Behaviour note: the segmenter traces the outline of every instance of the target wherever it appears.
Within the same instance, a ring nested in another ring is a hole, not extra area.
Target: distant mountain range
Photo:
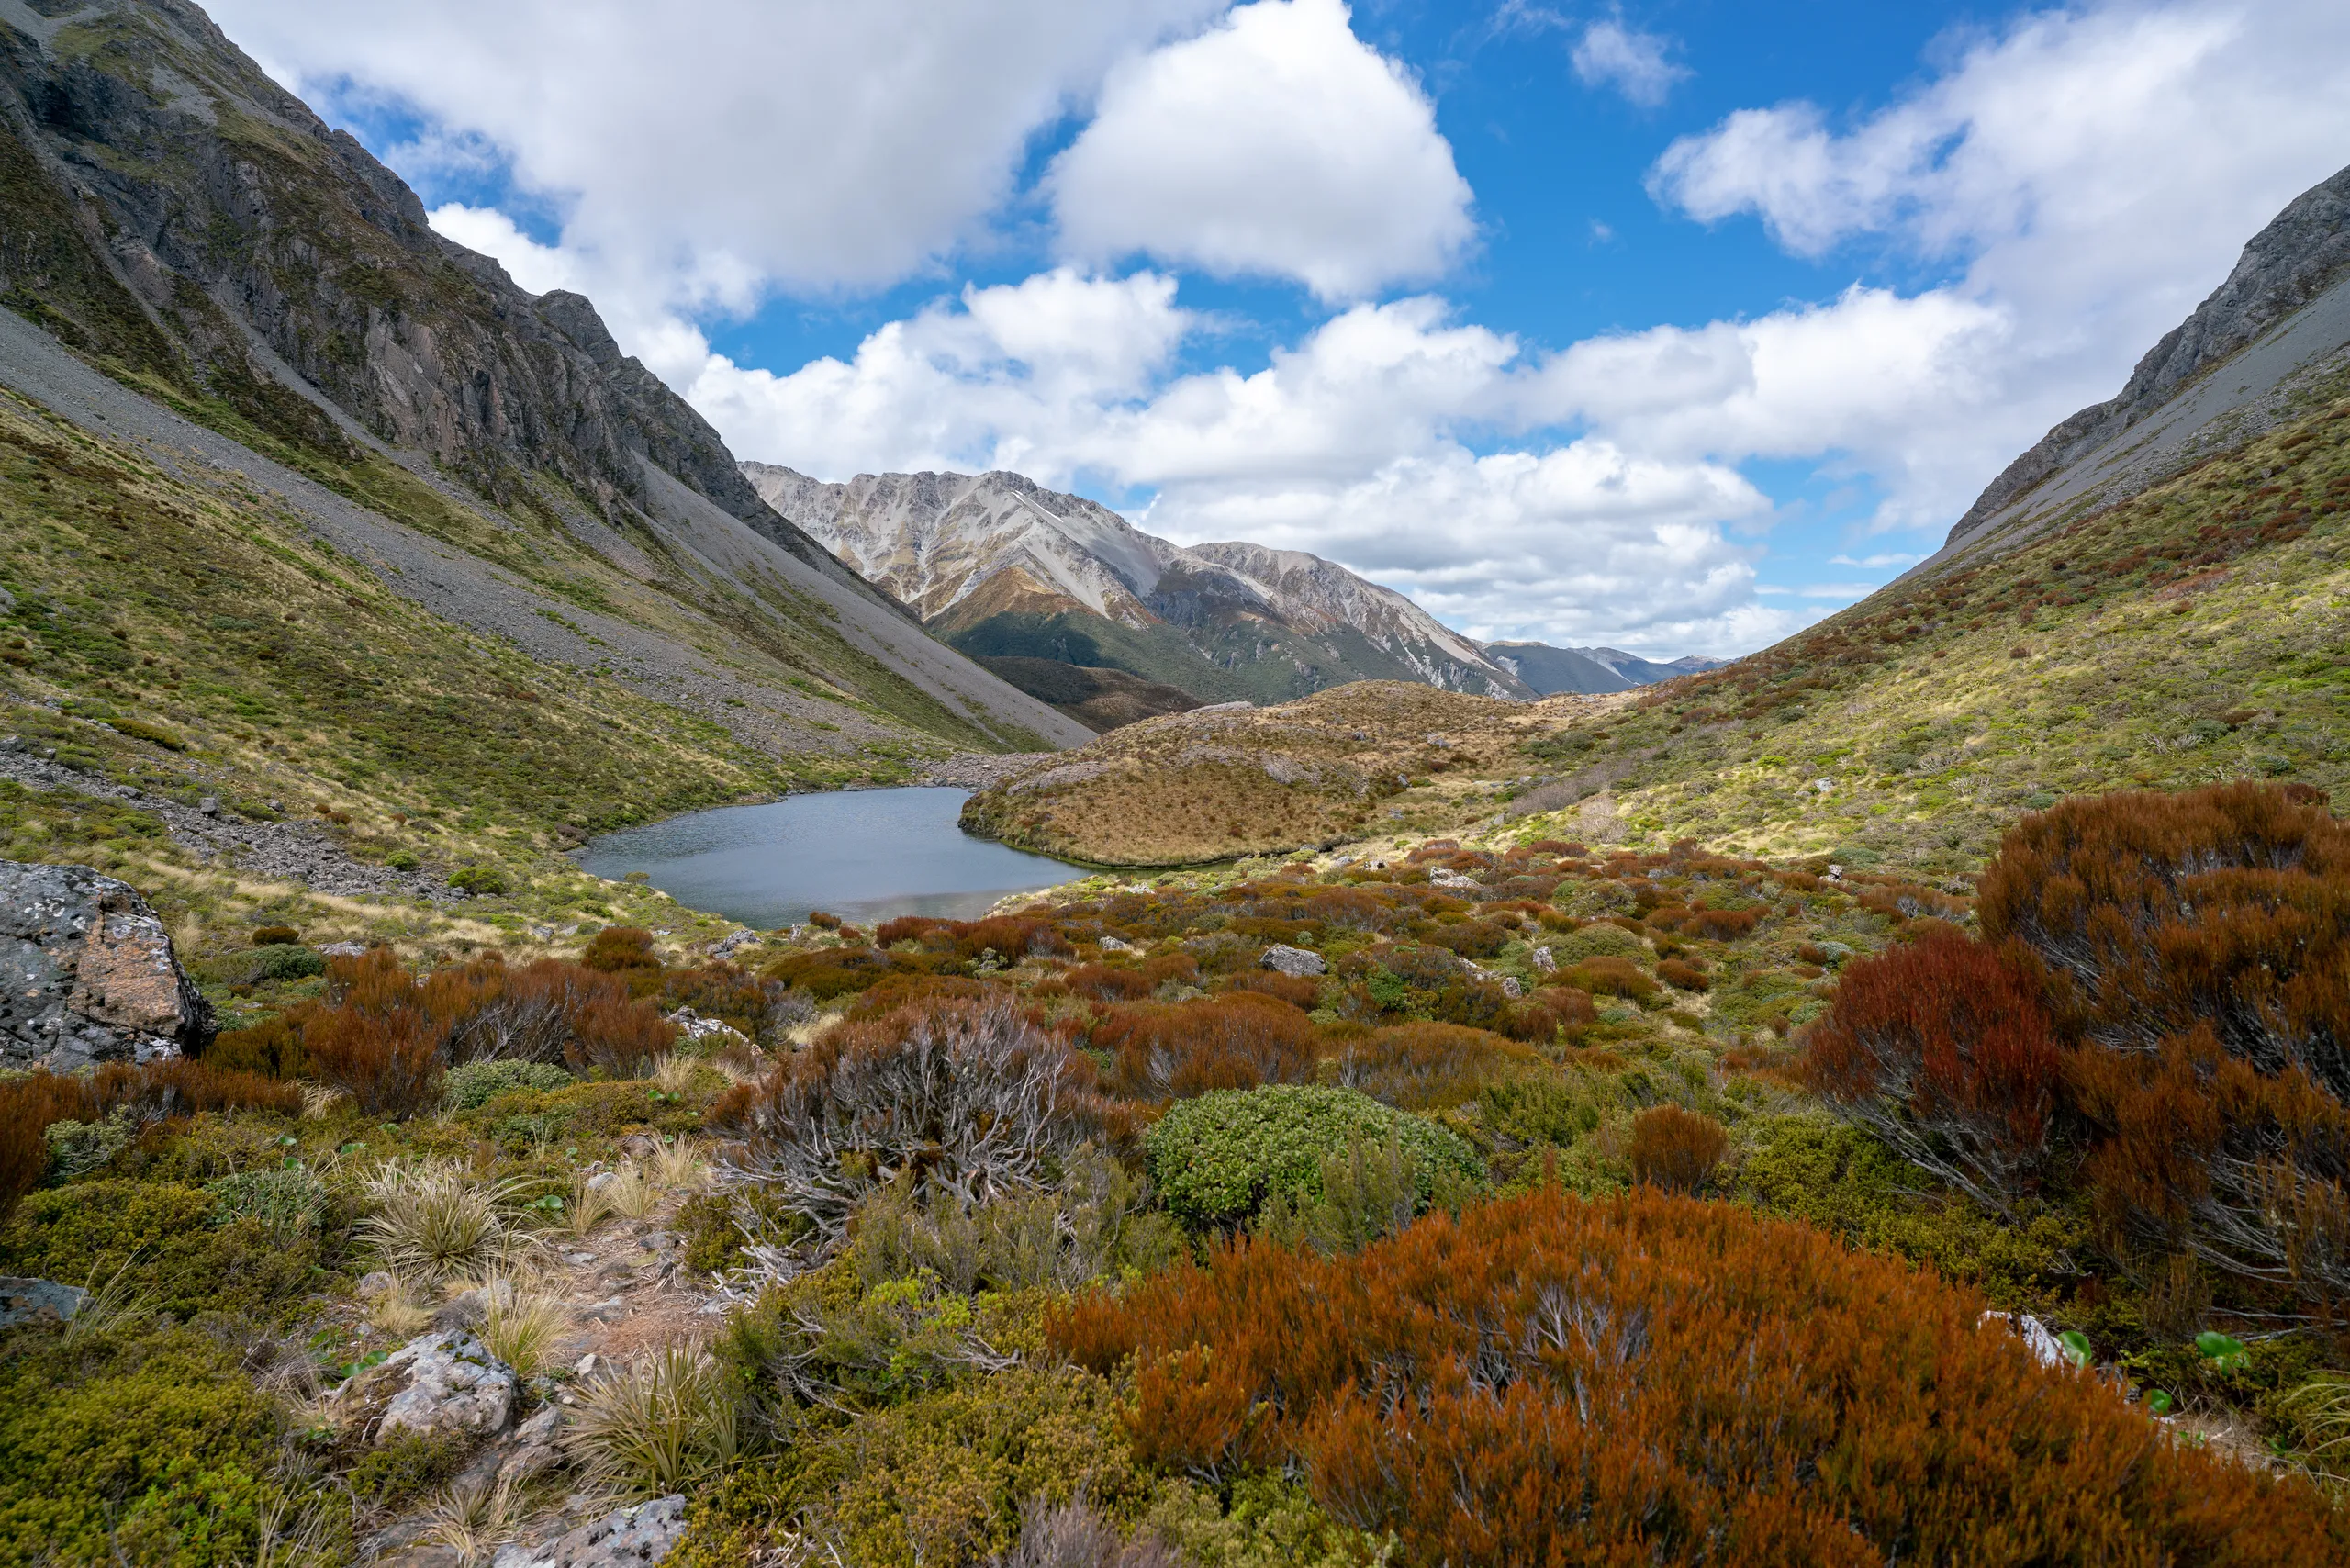
[[[1181,547],[1136,529],[1111,510],[1007,472],[887,474],[827,484],[778,465],[745,462],[742,470],[762,498],[914,612],[935,636],[1013,679],[1028,659],[1121,671],[1205,701],[1280,701],[1357,679],[1405,679],[1479,695],[1530,699],[1534,689],[1404,597],[1314,555],[1237,543]]]
[[[1539,644],[1482,644],[1446,627],[1407,598],[1313,554],[1235,542],[1181,546],[1140,531],[1110,509],[1008,472],[865,475],[845,484],[822,482],[778,465],[748,462],[741,469],[763,500],[915,612],[927,630],[1024,690],[1099,729],[1198,703],[1284,700],[1357,679],[1405,679],[1467,693],[1524,700],[1558,691],[1615,691],[1712,666],[1705,660],[1659,665],[1611,649],[1553,649]],[[1124,672],[1131,681],[1075,682],[1052,666]]]
[[[1623,690],[1720,666],[1723,661],[1689,656],[1662,664],[1608,647],[1558,648],[1539,642],[1511,642],[1483,644],[1486,655],[1542,696],[1562,693],[1604,693]]]

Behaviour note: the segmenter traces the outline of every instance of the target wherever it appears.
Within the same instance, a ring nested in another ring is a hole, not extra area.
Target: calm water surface
[[[616,879],[636,871],[683,904],[767,930],[795,924],[818,908],[862,923],[905,913],[971,919],[1009,893],[1048,887],[1083,873],[1063,863],[965,834],[957,824],[967,790],[923,787],[800,795],[773,803],[708,811],[600,836],[579,852],[585,870]]]

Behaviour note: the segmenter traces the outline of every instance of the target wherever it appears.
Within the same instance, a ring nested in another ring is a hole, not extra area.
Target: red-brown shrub
[[[1485,1084],[1539,1064],[1541,1058],[1528,1046],[1486,1030],[1438,1023],[1414,1023],[1371,1030],[1340,1043],[1332,1054],[1340,1086],[1356,1089],[1404,1110],[1419,1111],[1447,1108],[1474,1099]]]
[[[205,1047],[201,1059],[213,1067],[289,1080],[308,1075],[310,1070],[297,1030],[281,1014],[243,1029],[221,1032]]]
[[[925,972],[925,965],[867,947],[857,947],[785,955],[764,968],[761,975],[786,987],[803,990],[821,1002],[864,991],[890,974]]]
[[[1333,1516],[1354,1527],[1397,1535],[1402,1564],[1827,1564],[2046,1562],[2213,1562],[2274,1568],[2350,1556],[2350,1521],[2313,1488],[2175,1441],[2101,1380],[2041,1366],[1974,1294],[1890,1258],[1852,1252],[1811,1228],[1760,1219],[1739,1206],[1643,1192],[1601,1204],[1549,1189],[1424,1220],[1349,1257],[1241,1243],[1124,1289],[1082,1298],[1050,1322],[1052,1338],[1080,1363],[1105,1372],[1135,1359],[1134,1442],[1147,1463],[1207,1476],[1293,1464]]]
[[[1676,989],[1688,991],[1703,991],[1708,989],[1709,982],[1706,974],[1695,963],[1677,958],[1665,958],[1656,967],[1656,977]]]
[[[1628,1156],[1635,1180],[1672,1191],[1693,1193],[1702,1189],[1710,1180],[1728,1148],[1727,1133],[1715,1119],[1667,1103],[1644,1110],[1634,1118]]]
[[[1295,1007],[1268,996],[1242,991],[1171,1005],[1144,1003],[1118,1004],[1091,1030],[1091,1046],[1113,1058],[1105,1078],[1113,1090],[1133,1099],[1186,1098],[1215,1089],[1255,1087],[1264,1083],[1313,1081],[1319,1037],[1312,1022]]]
[[[604,996],[589,1000],[570,1015],[571,1038],[565,1048],[566,1063],[576,1071],[600,1070],[618,1078],[643,1076],[655,1059],[673,1046],[679,1031],[654,1008],[624,997]]]
[[[100,1114],[85,1081],[39,1070],[19,1078],[0,1080],[0,1221],[5,1221],[19,1198],[38,1186],[46,1172],[50,1152],[43,1134],[49,1126],[62,1120],[95,1120]]]
[[[874,933],[873,943],[877,947],[887,948],[905,940],[917,940],[947,924],[936,918],[914,915],[894,917],[879,924]]]
[[[330,960],[327,994],[284,1015],[313,1068],[324,1081],[347,1092],[370,1115],[410,1115],[432,1103],[445,1066],[481,1058],[564,1062],[576,1070],[599,1070],[632,1077],[674,1042],[677,1032],[651,1001],[631,997],[628,971],[601,971],[552,958],[515,968],[492,958],[412,977],[387,947]]]
[[[1158,983],[1136,969],[1095,963],[1079,965],[1059,976],[1059,983],[1071,993],[1102,1002],[1135,1001],[1149,995]]]
[[[862,991],[842,1015],[846,1022],[862,1022],[879,1017],[906,1007],[943,1002],[979,1002],[1009,995],[1011,988],[999,981],[917,972],[890,975]]]
[[[1267,995],[1304,1010],[1311,1010],[1319,1000],[1320,983],[1312,977],[1290,975],[1260,969],[1239,972],[1226,980],[1225,990],[1242,991]]]
[[[1588,993],[1562,986],[1541,989],[1507,1004],[1494,1022],[1494,1029],[1514,1040],[1539,1045],[1556,1042],[1564,1031],[1572,1037],[1572,1032],[1596,1021],[1596,1010]]]
[[[588,969],[608,973],[634,969],[660,969],[661,961],[655,952],[653,934],[643,928],[608,926],[594,935],[583,951],[579,962]]]
[[[2062,1070],[2062,1055],[2042,995],[2037,966],[2019,947],[1995,948],[1942,935],[1847,965],[1830,1012],[1811,1028],[1803,1072],[1813,1088],[1897,1150],[1986,1205],[2005,1211],[2035,1184],[2049,1146]]]
[[[1898,923],[1925,916],[1953,922],[1964,914],[1966,908],[1965,901],[1914,883],[1892,880],[1863,888],[1856,900],[1860,907]]]
[[[348,1092],[366,1114],[400,1118],[427,1108],[436,1097],[443,1067],[444,1027],[424,1009],[418,988],[391,950],[378,947],[362,956],[330,958],[326,998],[296,1009],[305,1052],[324,1082]]]
[[[252,1109],[295,1116],[302,1111],[302,1097],[298,1086],[249,1072],[219,1068],[207,1061],[173,1058],[140,1066],[120,1063],[101,1064],[88,1080],[94,1108],[100,1116],[128,1106],[141,1121],[151,1123],[199,1113]]]
[[[2300,1064],[2339,1099],[2350,1099],[2350,1058],[2338,1044],[2350,1036],[2350,832],[2326,812],[2323,795],[2307,787],[2232,784],[2176,795],[2128,793],[2067,801],[2012,829],[1979,884],[1979,913],[1986,940],[2019,939],[2072,982],[2087,1037],[2112,1048],[2144,1050],[2208,1021],[2228,1052],[2269,1073]]]
[[[1591,994],[1642,999],[1654,995],[1656,989],[1655,981],[1628,958],[1613,955],[1601,955],[1582,960],[1561,972],[1560,978],[1569,986]]]
[[[1741,938],[1751,934],[1765,912],[1759,907],[1736,910],[1701,909],[1694,911],[1681,927],[1684,935],[1711,940],[1729,941]]]
[[[303,1101],[296,1085],[176,1057],[141,1066],[107,1062],[87,1075],[57,1074],[42,1070],[0,1081],[0,1221],[5,1221],[17,1201],[39,1183],[48,1167],[47,1127],[62,1121],[96,1122],[120,1108],[129,1108],[141,1122],[150,1124],[206,1112],[252,1108],[298,1115]]]
[[[2067,801],[2014,828],[1979,884],[1985,934],[2027,945],[2053,973],[2060,1014],[2081,1040],[2066,1062],[2070,1098],[2090,1144],[2085,1172],[2099,1212],[2114,1230],[2165,1249],[2190,1251],[2220,1269],[2333,1302],[2350,1287],[2350,831],[2328,813],[2323,795],[2304,786],[2231,784],[2171,796],[2132,793]]]
[[[1491,920],[1477,920],[1438,926],[1425,938],[1430,945],[1442,947],[1461,957],[1473,958],[1495,957],[1502,953],[1509,942],[1509,931],[1503,925]]]

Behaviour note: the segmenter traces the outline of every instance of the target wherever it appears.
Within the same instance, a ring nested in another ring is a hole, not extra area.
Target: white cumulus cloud
[[[519,188],[561,214],[565,246],[589,256],[607,293],[623,287],[645,296],[634,308],[747,308],[769,284],[812,292],[889,284],[924,268],[979,229],[1010,195],[1032,135],[1090,100],[1112,63],[1219,15],[1223,0],[674,0],[653,8],[623,0],[212,0],[210,13],[236,39],[318,100],[373,100],[403,106],[421,120],[418,160],[507,167]]]
[[[1109,73],[1094,119],[1056,161],[1046,181],[1063,244],[1072,255],[1100,264],[1137,253],[1224,275],[1266,275],[1300,280],[1324,298],[1350,298],[1443,272],[1473,238],[1470,190],[1436,124],[1433,106],[1403,68],[1357,39],[1341,0],[1257,0],[1206,34],[1135,57]]]
[[[1650,107],[1662,104],[1675,84],[1691,73],[1670,58],[1671,42],[1662,37],[1627,27],[1619,17],[1595,22],[1585,28],[1570,58],[1580,79],[1591,86],[1611,86],[1633,104]]]

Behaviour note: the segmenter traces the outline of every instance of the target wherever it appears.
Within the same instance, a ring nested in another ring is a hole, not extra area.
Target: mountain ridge
[[[2350,338],[2350,166],[2299,196],[2247,242],[2226,279],[2140,358],[2121,393],[2064,420],[1996,476],[1952,528],[1941,551],[1913,571],[1930,571],[1982,542],[2019,531],[2033,532],[2055,517],[2121,500],[2288,417],[2295,404],[2322,395],[2312,385],[2341,366]],[[2216,371],[2232,364],[2236,374],[2218,378]]]
[[[978,656],[1035,658],[1111,667],[1183,689],[1204,701],[1281,700],[1357,678],[1405,678],[1454,689],[1523,699],[1532,694],[1518,678],[1404,597],[1319,557],[1236,542],[1182,547],[1143,532],[1109,509],[1009,472],[862,475],[843,484],[818,480],[779,465],[746,461],[742,469],[765,500],[957,646]]]
[[[1086,728],[921,633],[905,611],[761,502],[709,423],[618,345],[584,296],[522,292],[498,264],[432,232],[413,191],[267,77],[192,5],[99,0],[62,16],[0,0],[0,382],[11,416],[5,502],[19,521],[0,554],[11,640],[0,703],[17,733],[56,734],[109,770],[108,715],[176,737],[211,793],[335,800],[352,821],[383,819],[448,792],[476,794],[478,831],[547,849],[603,825],[811,785],[903,778],[949,749],[1027,752],[1083,740]],[[209,557],[220,507],[251,512],[253,537],[341,585],[338,610],[299,597],[272,619],[288,626],[312,613],[349,622],[350,652],[265,628],[230,580],[266,563],[240,545],[230,575]],[[291,719],[276,696],[298,657],[319,690],[381,689],[382,712],[319,713],[300,757],[270,733]],[[532,761],[490,790],[444,743],[466,701]],[[489,647],[510,667],[468,699],[441,672]],[[72,632],[95,616],[151,650],[129,666]],[[141,551],[200,551],[159,583]],[[90,511],[83,470],[108,475],[116,498]],[[375,644],[410,647],[420,674],[386,668]]]

